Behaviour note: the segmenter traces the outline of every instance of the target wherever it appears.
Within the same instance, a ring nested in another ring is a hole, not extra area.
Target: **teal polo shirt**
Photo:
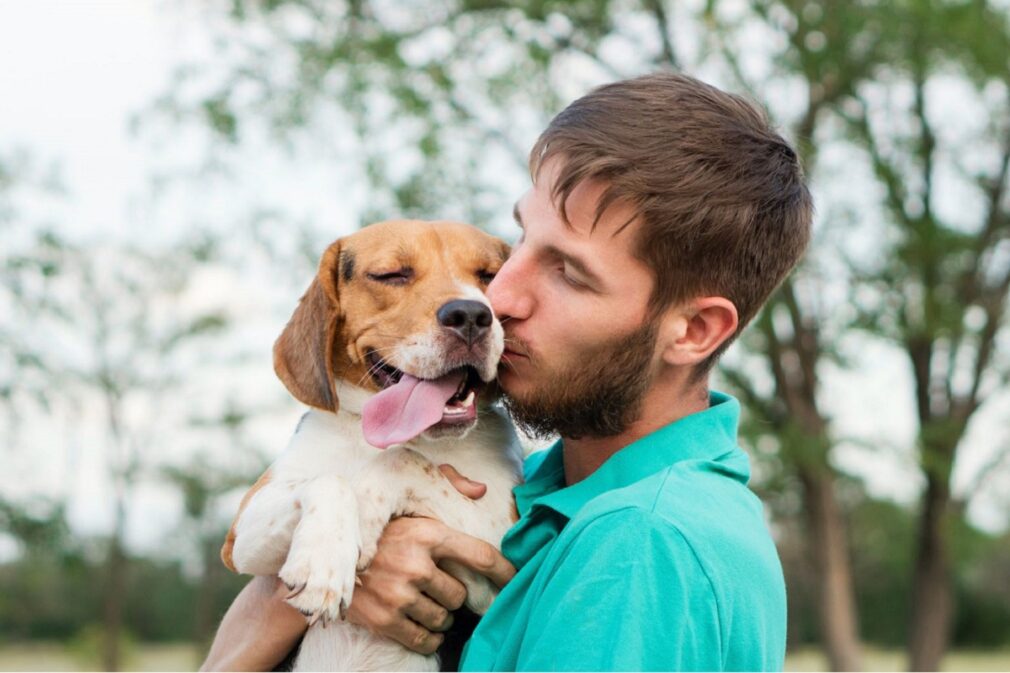
[[[460,670],[782,670],[786,635],[786,597],[781,565],[763,515],[762,502],[748,489],[749,459],[736,443],[740,404],[730,396],[712,392],[708,409],[681,419],[621,449],[585,480],[565,487],[561,442],[526,459],[526,482],[514,489],[520,519],[502,540],[502,552],[519,570],[482,618],[464,652]]]

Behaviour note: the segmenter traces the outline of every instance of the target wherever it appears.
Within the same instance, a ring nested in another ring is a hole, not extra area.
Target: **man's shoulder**
[[[762,503],[744,483],[722,472],[724,466],[683,461],[627,486],[606,492],[587,503],[571,521],[563,535],[571,545],[579,538],[590,537],[584,542],[625,550],[646,544],[650,538],[660,537],[707,576],[717,594],[747,589],[741,583],[780,583],[782,575],[777,552],[765,519]]]
[[[662,595],[664,603],[685,609],[696,627],[708,623],[717,633],[723,665],[743,669],[780,668],[784,650],[786,610],[785,589],[781,566],[759,499],[742,483],[716,474],[706,467],[679,463],[631,485],[602,494],[591,501],[571,520],[561,535],[570,550],[583,550],[560,562],[589,576],[616,560],[620,569],[607,577],[623,577],[627,587],[646,595]]]
[[[678,462],[622,487],[613,489],[600,494],[585,505],[572,522],[586,521],[618,511],[625,511],[624,516],[633,516],[628,510],[647,512],[652,516],[646,518],[655,524],[669,526],[688,536],[696,530],[705,531],[728,523],[763,522],[763,505],[746,484],[747,456],[738,448],[715,460],[694,460]]]

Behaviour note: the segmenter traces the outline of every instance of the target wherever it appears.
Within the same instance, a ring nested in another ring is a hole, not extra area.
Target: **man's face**
[[[516,203],[515,216],[523,232],[511,255],[487,290],[488,296],[505,329],[505,352],[498,372],[507,405],[517,423],[531,434],[542,436],[557,433],[569,438],[618,435],[636,415],[656,367],[654,327],[646,323],[648,303],[654,281],[649,268],[632,254],[637,222],[617,232],[634,214],[628,206],[611,205],[593,230],[597,201],[604,188],[600,183],[583,183],[574,190],[567,203],[568,227],[550,197],[557,164],[545,164],[535,185]]]

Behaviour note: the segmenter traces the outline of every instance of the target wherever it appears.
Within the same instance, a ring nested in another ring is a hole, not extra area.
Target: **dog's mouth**
[[[381,359],[376,352],[371,350],[365,353],[370,376],[380,390],[366,402],[362,410],[362,422],[366,440],[374,446],[381,448],[408,441],[428,431],[430,436],[465,433],[477,420],[477,397],[485,386],[476,368],[468,365],[451,369],[434,378],[419,378],[397,368]]]
[[[447,406],[470,406],[485,386],[476,367],[469,365],[448,370],[437,378],[441,378],[459,371],[465,373],[455,393],[448,401]],[[404,375],[403,371],[382,360],[374,350],[369,350],[366,354],[366,360],[372,380],[381,391],[399,383]]]

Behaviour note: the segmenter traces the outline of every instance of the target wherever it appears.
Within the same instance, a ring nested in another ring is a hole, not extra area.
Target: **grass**
[[[74,648],[61,643],[39,642],[0,645],[0,671],[88,671],[99,670],[98,663]],[[187,643],[173,644],[139,644],[133,647],[125,662],[127,671],[194,671],[198,667],[201,653],[194,645]],[[943,670],[964,671],[1010,671],[1010,650],[984,651],[958,650],[950,653],[944,661]],[[874,671],[902,671],[907,669],[904,653],[899,650],[887,650],[867,647],[864,653],[864,669]],[[802,648],[790,653],[786,661],[786,671],[811,671],[826,670],[826,659],[817,648]]]
[[[102,670],[96,656],[82,652],[81,648],[57,642],[28,642],[13,644],[0,644],[0,671],[91,671]],[[202,651],[190,643],[151,644],[145,643],[131,646],[126,653],[123,670],[138,671],[195,671],[201,662]]]
[[[1010,671],[1010,650],[955,650],[948,653],[943,661],[941,671]],[[908,671],[907,656],[902,650],[864,647],[863,658],[863,669],[869,671]],[[815,647],[805,647],[789,652],[785,664],[786,671],[827,671],[827,660],[822,651]]]

